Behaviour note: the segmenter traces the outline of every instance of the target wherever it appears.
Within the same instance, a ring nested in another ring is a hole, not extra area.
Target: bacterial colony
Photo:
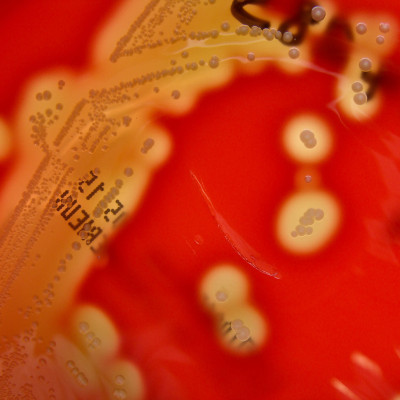
[[[99,34],[93,50],[94,68],[86,76],[78,76],[67,70],[52,71],[32,81],[20,109],[16,130],[23,161],[14,171],[5,189],[7,202],[2,204],[0,301],[1,346],[0,397],[6,399],[139,399],[145,397],[146,387],[139,367],[118,355],[119,334],[109,317],[99,308],[83,306],[68,311],[69,326],[61,328],[57,316],[65,313],[74,290],[85,277],[94,258],[103,256],[104,246],[125,219],[133,215],[152,180],[152,175],[167,160],[174,148],[170,135],[151,118],[156,109],[179,115],[192,109],[201,93],[226,84],[238,73],[258,74],[271,62],[289,74],[299,74],[308,69],[336,78],[336,94],[330,105],[349,118],[366,120],[380,109],[382,98],[377,81],[386,57],[394,51],[396,22],[388,16],[350,15],[345,22],[338,20],[334,2],[304,3],[289,16],[268,12],[268,6],[247,0],[153,0],[146,4],[128,1]],[[200,298],[215,320],[216,331],[223,349],[243,356],[254,353],[267,345],[270,325],[251,298],[251,288],[245,273],[234,265],[214,265],[199,283]],[[335,194],[327,191],[310,175],[303,175],[301,184],[282,204],[277,220],[276,235],[282,247],[293,253],[310,254],[325,247],[336,233],[341,223],[341,203]],[[335,131],[311,109],[308,114],[295,114],[280,132],[283,148],[300,168],[311,164],[314,169],[333,152]],[[339,26],[351,44],[350,60],[339,75],[312,64],[311,40]],[[0,125],[3,140],[2,155],[7,155],[7,125]],[[252,266],[274,277],[280,276],[255,260]],[[247,257],[232,235],[232,246]],[[198,189],[206,190],[207,182]]]

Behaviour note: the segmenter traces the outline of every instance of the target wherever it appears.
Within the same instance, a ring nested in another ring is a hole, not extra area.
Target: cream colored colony
[[[350,17],[357,34],[350,61],[342,74],[335,74],[310,63],[310,47],[307,40],[293,48],[283,45],[278,38],[290,45],[294,33],[277,31],[283,15],[268,13],[272,29],[243,26],[230,14],[231,0],[150,0],[147,4],[137,1],[127,1],[99,33],[94,43],[90,68],[82,74],[63,69],[47,71],[29,83],[14,126],[0,125],[0,157],[6,157],[10,148],[10,131],[15,136],[22,160],[9,177],[0,204],[2,231],[0,238],[0,325],[5,340],[0,346],[0,398],[15,398],[22,392],[20,377],[32,375],[37,383],[30,388],[32,398],[42,399],[45,392],[52,399],[84,397],[92,395],[99,399],[141,399],[146,390],[139,368],[118,356],[119,334],[109,317],[98,308],[74,304],[72,294],[88,273],[91,262],[102,255],[102,247],[124,219],[134,214],[156,170],[167,160],[173,149],[170,135],[152,119],[154,111],[160,109],[179,115],[188,112],[195,104],[200,94],[226,83],[239,73],[258,74],[269,63],[274,63],[288,73],[300,75],[310,68],[318,74],[330,74],[337,82],[337,92],[331,103],[341,113],[353,118],[366,119],[378,110],[381,103],[380,92],[369,102],[353,98],[354,82],[359,79],[360,67],[377,71],[385,55],[393,51],[396,21],[386,16],[355,15]],[[293,252],[313,253],[330,241],[338,226],[340,218],[340,200],[325,191],[320,180],[308,179],[308,188],[299,187],[284,201],[277,219],[277,235],[282,246]],[[211,269],[204,291],[223,311],[230,331],[222,339],[225,348],[235,352],[248,346],[258,351],[266,341],[268,331],[265,318],[237,287],[232,291],[228,283],[237,276],[238,285],[246,285],[245,273],[238,268]],[[294,109],[292,118],[282,130],[283,146],[303,169],[327,158],[334,144],[335,132],[310,109],[308,115],[297,115]],[[322,35],[335,12],[334,3],[323,1],[312,10],[312,18],[320,22],[309,27],[309,37]],[[307,130],[313,133],[316,145],[305,146],[300,133]],[[255,6],[248,6],[249,11],[257,15],[266,12]],[[68,330],[58,324],[60,314],[68,321]],[[239,346],[225,340],[233,335]],[[369,89],[366,83],[355,96]],[[236,295],[241,301],[231,302]]]
[[[200,296],[206,307],[214,316],[217,335],[223,346],[234,353],[245,354],[252,353],[260,349],[267,340],[269,333],[269,328],[266,319],[253,303],[251,300],[251,293],[248,279],[243,271],[233,265],[227,264],[221,264],[211,268],[207,274],[202,278],[200,285]]]

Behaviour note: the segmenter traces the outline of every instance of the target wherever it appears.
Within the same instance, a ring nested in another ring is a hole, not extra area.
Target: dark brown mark
[[[344,17],[334,17],[329,23],[323,37],[316,39],[313,49],[313,54],[318,55],[318,59],[317,61],[318,65],[327,69],[335,71],[342,71],[346,66],[350,58],[351,44],[353,37],[351,27]]]
[[[247,4],[260,5],[265,5],[268,0],[234,0],[231,7],[231,12],[234,17],[240,22],[245,25],[251,26],[257,26],[262,29],[270,27],[270,22],[257,17],[247,12],[244,8]]]
[[[313,2],[307,2],[302,3],[299,8],[297,12],[291,17],[280,25],[278,29],[283,34],[286,32],[291,32],[293,35],[293,40],[289,43],[284,42],[282,37],[280,40],[282,44],[291,46],[294,44],[299,44],[303,41],[308,29],[308,25],[319,23],[313,20],[311,16],[311,11],[317,4]]]

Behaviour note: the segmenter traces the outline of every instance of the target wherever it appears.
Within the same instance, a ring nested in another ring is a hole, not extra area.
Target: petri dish
[[[399,80],[398,25],[399,5],[393,1],[370,4],[333,0],[312,4],[305,2],[176,1],[58,2],[39,0],[5,5],[1,18],[2,48],[0,116],[1,202],[0,271],[0,392],[3,399],[278,399],[395,399],[398,393],[400,329],[399,308],[399,144],[398,130]]]

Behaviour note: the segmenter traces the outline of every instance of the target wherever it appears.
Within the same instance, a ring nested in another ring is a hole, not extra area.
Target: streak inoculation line
[[[219,228],[223,233],[225,238],[231,246],[242,259],[254,268],[260,272],[280,280],[281,277],[276,268],[264,260],[260,254],[247,243],[245,239],[236,232],[219,212],[215,208],[205,190],[204,184],[200,181],[194,173],[190,171],[191,176],[197,184],[204,199],[212,215],[215,219]]]

